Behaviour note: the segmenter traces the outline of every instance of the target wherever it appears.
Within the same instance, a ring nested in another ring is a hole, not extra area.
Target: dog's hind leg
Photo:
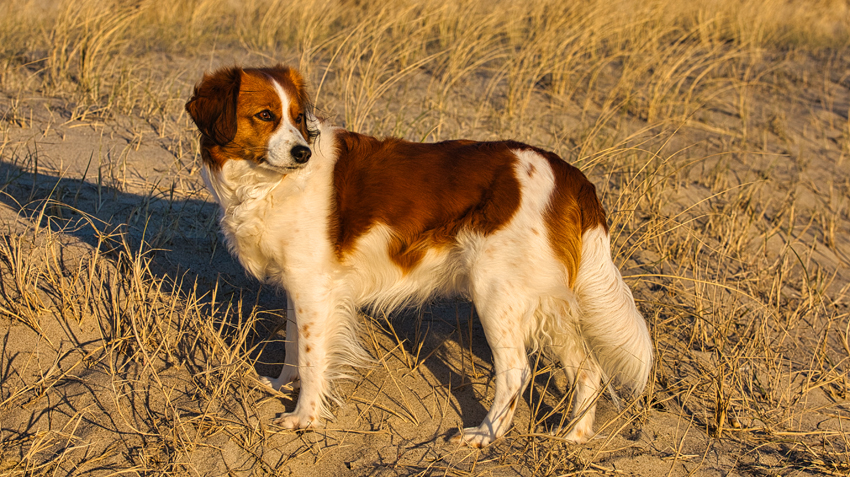
[[[592,357],[588,356],[579,340],[575,339],[568,344],[555,347],[555,351],[565,370],[569,385],[573,386],[572,413],[572,421],[568,427],[569,431],[565,437],[569,441],[579,444],[587,442],[594,435],[593,428],[595,419],[596,403],[602,390],[601,382],[602,376],[599,367],[595,362]]]
[[[573,422],[567,438],[578,443],[586,442],[591,436],[596,402],[602,389],[602,376],[607,380],[615,380],[639,394],[645,386],[653,360],[652,343],[645,320],[637,309],[629,289],[611,258],[609,234],[602,227],[587,230],[582,237],[582,257],[574,288],[579,316],[579,332],[560,343],[561,349],[556,350],[574,386]]]
[[[530,378],[530,370],[524,340],[523,326],[526,304],[517,300],[517,295],[510,293],[518,287],[513,284],[490,280],[474,287],[473,299],[489,345],[493,354],[495,371],[495,397],[487,416],[478,427],[464,429],[453,441],[476,447],[483,447],[504,435],[510,427],[516,407],[522,393]],[[484,272],[477,276],[488,276]]]

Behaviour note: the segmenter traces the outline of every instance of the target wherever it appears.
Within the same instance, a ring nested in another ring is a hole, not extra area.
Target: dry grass
[[[850,473],[848,442],[850,240],[850,182],[845,155],[850,154],[850,24],[845,2],[714,1],[701,5],[665,0],[642,2],[467,2],[271,1],[80,2],[0,2],[0,273],[0,474],[49,475],[74,473],[193,474],[304,472],[312,468],[357,474],[472,474],[571,475],[584,473],[802,475]],[[253,376],[273,373],[282,358],[281,297],[244,278],[216,237],[215,212],[198,178],[196,134],[181,107],[202,71],[235,61],[250,64],[284,61],[299,66],[311,80],[322,112],[356,131],[420,140],[513,138],[551,149],[583,169],[598,186],[611,221],[615,256],[651,326],[658,357],[647,395],[618,409],[603,398],[598,441],[578,449],[547,433],[564,423],[570,392],[547,360],[537,358],[534,384],[508,438],[482,451],[455,448],[438,438],[462,423],[473,425],[492,393],[488,352],[468,304],[440,302],[398,321],[368,316],[364,339],[377,361],[342,387],[346,405],[328,430],[302,434],[282,431],[268,424],[290,401],[263,391]]]

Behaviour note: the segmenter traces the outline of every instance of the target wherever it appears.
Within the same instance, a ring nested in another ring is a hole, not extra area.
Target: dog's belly
[[[345,272],[342,278],[351,291],[354,301],[357,306],[387,311],[404,306],[421,304],[433,296],[467,295],[469,270],[477,244],[483,241],[483,237],[472,234],[460,234],[452,243],[428,246],[412,267],[393,258],[388,252],[392,235],[389,227],[378,225],[359,240],[355,249],[343,262]]]

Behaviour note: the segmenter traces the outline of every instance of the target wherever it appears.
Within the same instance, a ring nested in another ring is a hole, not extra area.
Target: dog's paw
[[[465,428],[459,434],[452,437],[450,442],[455,444],[478,448],[483,448],[498,438],[485,426],[479,426],[481,427]]]
[[[274,378],[267,376],[260,376],[259,381],[263,384],[271,388],[276,391],[280,391],[282,387],[286,386],[293,390],[300,387],[300,383],[297,369],[291,368],[291,371],[285,369],[279,378]]]
[[[289,390],[293,390],[299,387],[299,381],[290,381],[279,379],[274,378],[266,376],[260,376],[259,380],[262,384],[275,391],[287,391],[281,388],[287,387]]]
[[[302,416],[294,412],[290,413],[284,413],[272,421],[275,424],[286,429],[311,429],[321,427],[321,422],[317,416]]]
[[[591,429],[583,428],[585,427],[576,426],[567,433],[563,438],[573,444],[584,444],[593,439],[602,436],[597,436]],[[552,434],[558,435],[561,434],[561,429]]]

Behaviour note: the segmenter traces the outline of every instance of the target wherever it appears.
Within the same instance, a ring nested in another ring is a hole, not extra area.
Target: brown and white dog
[[[268,68],[224,68],[202,78],[186,108],[201,133],[200,143],[206,183],[221,208],[220,224],[230,250],[253,277],[285,288],[288,301],[285,362],[279,378],[261,378],[274,389],[300,380],[300,394],[294,412],[281,415],[275,422],[286,428],[300,429],[322,425],[331,391],[331,382],[365,355],[357,339],[357,310],[362,307],[387,311],[401,306],[421,304],[435,295],[463,295],[473,301],[495,360],[495,399],[485,419],[478,427],[464,429],[456,439],[469,445],[484,446],[508,432],[518,399],[531,377],[526,346],[544,350],[560,361],[575,389],[572,409],[574,420],[565,438],[581,444],[592,436],[596,400],[608,379],[614,379],[640,393],[647,380],[654,354],[647,326],[611,258],[605,213],[592,185],[581,172],[552,153],[514,141],[482,142],[459,140],[425,144],[396,139],[377,139],[331,126],[314,116],[302,76],[292,68],[280,65]]]

